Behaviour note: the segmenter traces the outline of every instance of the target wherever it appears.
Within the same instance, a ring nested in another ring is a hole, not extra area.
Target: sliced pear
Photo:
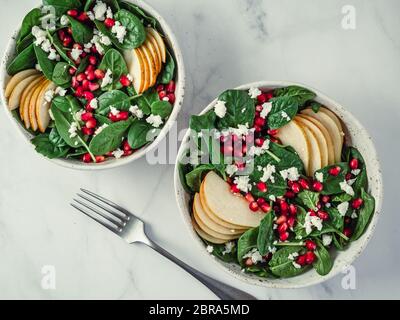
[[[139,50],[135,49],[131,50],[128,50],[124,52],[124,57],[127,63],[128,69],[129,69],[129,73],[133,79],[133,83],[135,91],[139,94],[143,92],[141,89],[144,87],[145,69],[144,63],[140,54]]]
[[[196,214],[195,212],[193,216],[198,226],[207,234],[217,239],[225,240],[226,241],[230,241],[236,239],[237,239],[241,236],[239,235],[227,235],[218,233],[207,227]]]
[[[39,95],[43,88],[43,87],[47,86],[50,81],[46,79],[45,79],[41,82],[40,86],[37,86],[32,95],[29,102],[29,119],[30,125],[32,130],[35,131],[38,129],[38,125],[36,117],[36,105],[38,98]]]
[[[229,185],[213,171],[210,171],[203,180],[204,201],[209,210],[220,219],[226,222],[237,225],[252,228],[257,227],[266,214],[261,211],[253,212],[249,209],[248,201],[242,196],[233,195],[230,191]]]
[[[37,100],[35,113],[36,117],[36,118],[40,132],[44,133],[46,130],[48,126],[51,119],[49,114],[49,110],[51,105],[51,101],[47,101],[46,98],[46,94],[48,91],[52,91],[56,89],[56,84],[52,82],[50,82],[47,86],[43,87],[43,88],[39,95]]]
[[[160,72],[162,67],[162,62],[155,45],[153,43],[152,39],[150,35],[147,35],[146,42],[145,40],[144,44],[151,53],[154,59],[154,60],[156,67],[156,72],[157,76]]]
[[[155,48],[158,58],[158,59],[160,63],[159,72],[161,71],[163,62],[162,57],[161,49],[159,47],[157,41],[152,34],[148,32],[147,35],[148,40],[152,43],[154,48]]]
[[[8,98],[10,97],[12,92],[14,89],[18,84],[19,83],[28,77],[35,74],[39,74],[39,72],[35,69],[26,69],[28,70],[24,70],[16,74],[11,78],[6,87],[5,92],[5,97]]]
[[[142,47],[141,45],[141,49],[145,56],[148,63],[149,69],[149,87],[152,87],[156,83],[157,77],[156,63],[152,54],[148,48],[148,47],[143,45]]]
[[[296,116],[295,119],[298,122],[309,129],[313,134],[315,139],[317,140],[319,148],[321,155],[321,166],[324,167],[328,166],[329,161],[328,160],[328,149],[326,140],[321,130],[315,125],[310,121],[300,116]]]
[[[161,53],[162,61],[164,64],[166,61],[166,47],[164,41],[162,37],[155,29],[151,28],[147,28],[146,30],[154,37],[156,41]]]
[[[193,212],[196,218],[196,222],[199,218],[200,219],[201,223],[198,221],[198,223],[201,227],[201,224],[202,223],[210,229],[218,234],[229,235],[234,236],[232,235],[237,235],[239,236],[245,232],[245,229],[236,230],[234,229],[229,229],[225,227],[220,225],[211,219],[209,217],[203,208],[200,199],[200,195],[197,193],[194,198],[193,205]],[[208,233],[211,234],[213,233]]]
[[[324,127],[326,128],[330,135],[332,139],[334,148],[335,159],[335,163],[337,163],[341,161],[341,156],[343,144],[343,137],[340,131],[335,122],[329,116],[322,112],[315,113],[312,109],[307,108],[300,112],[304,114],[308,115],[316,119],[321,122]]]
[[[226,240],[218,239],[211,236],[206,233],[200,228],[192,216],[192,224],[194,229],[199,236],[203,239],[211,243],[216,244],[223,244],[227,242]]]
[[[27,101],[29,101],[32,94],[38,83],[43,80],[43,76],[38,75],[26,88],[22,94],[20,101],[20,108],[19,108],[21,120],[25,121],[25,114],[28,114],[28,108],[26,108],[27,104]]]
[[[324,113],[328,115],[336,124],[342,134],[344,135],[344,132],[341,121],[340,120],[335,113],[334,113],[330,110],[324,107],[321,107],[319,111]]]
[[[149,62],[148,62],[145,54],[140,47],[138,48],[136,48],[136,49],[140,56],[144,69],[144,76],[142,79],[140,93],[145,92],[150,86],[150,71]]]
[[[317,139],[312,131],[306,126],[300,123],[297,125],[301,126],[305,134],[310,147],[310,158],[309,165],[306,171],[308,176],[313,176],[313,173],[318,170],[322,168],[322,164],[321,153]],[[296,122],[298,121],[294,120],[292,121]]]
[[[306,134],[302,128],[297,122],[291,121],[286,125],[279,130],[277,136],[283,145],[293,147],[298,154],[303,163],[305,168],[309,168],[310,160],[310,156],[311,148],[307,139]]]
[[[23,93],[26,88],[37,76],[35,75],[31,75],[18,83],[15,87],[11,94],[9,98],[8,105],[9,110],[14,110],[20,106],[20,103],[21,97]]]
[[[324,136],[326,143],[326,144],[328,151],[328,165],[333,165],[335,162],[335,153],[332,139],[329,133],[325,127],[323,126],[321,122],[314,118],[304,114],[298,114],[297,117],[305,119],[311,122],[321,131]]]

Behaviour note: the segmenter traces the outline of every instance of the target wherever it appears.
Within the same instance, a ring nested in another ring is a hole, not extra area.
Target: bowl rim
[[[159,134],[153,142],[142,148],[130,156],[118,159],[114,159],[98,164],[92,163],[88,164],[82,163],[76,160],[64,159],[50,159],[39,153],[35,149],[28,136],[29,132],[16,120],[8,109],[8,102],[4,95],[6,83],[9,77],[6,70],[7,64],[9,60],[13,55],[15,50],[15,40],[19,30],[14,31],[7,45],[2,57],[0,68],[0,95],[2,104],[2,108],[8,118],[13,124],[25,141],[31,146],[34,153],[45,159],[62,167],[76,170],[87,171],[101,171],[120,167],[139,159],[155,149],[162,140],[166,137],[170,130],[174,125],[183,104],[185,91],[186,76],[183,55],[175,34],[169,25],[160,13],[151,6],[145,2],[140,0],[126,0],[138,6],[155,18],[159,23],[167,39],[175,57],[176,61],[176,100],[173,107],[173,111],[161,130]]]
[[[319,284],[331,279],[341,272],[340,268],[333,269],[327,276],[319,276],[314,270],[310,270],[303,274],[293,278],[271,279],[264,279],[257,277],[252,277],[244,273],[229,269],[226,265],[231,265],[220,261],[215,257],[207,252],[203,242],[192,227],[190,215],[185,208],[185,199],[183,195],[187,194],[181,183],[178,166],[179,160],[183,155],[186,143],[190,133],[188,129],[182,140],[178,153],[174,173],[174,180],[175,196],[181,217],[197,247],[203,256],[223,270],[235,278],[252,285],[268,288],[285,289],[294,289],[303,288]],[[359,239],[357,250],[351,257],[341,268],[349,267],[364,251],[372,237],[376,228],[379,218],[382,213],[383,194],[384,190],[381,166],[375,145],[369,133],[357,118],[340,104],[317,89],[303,83],[287,81],[269,81],[265,80],[241,85],[234,89],[245,90],[251,88],[276,88],[285,87],[293,85],[303,87],[313,91],[317,96],[327,102],[327,108],[334,106],[356,126],[361,130],[361,133],[365,138],[370,140],[377,174],[376,180],[377,188],[375,211],[368,227],[362,238]],[[314,272],[317,276],[313,278],[307,283],[295,283],[297,279],[310,272]],[[217,101],[217,97],[206,107],[200,112],[200,116],[210,110]]]

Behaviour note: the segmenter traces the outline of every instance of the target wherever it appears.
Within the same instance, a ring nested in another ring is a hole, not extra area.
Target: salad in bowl
[[[331,100],[315,90],[301,86],[282,83],[259,83],[225,91],[200,116],[192,116],[189,130],[180,151],[176,174],[177,199],[187,223],[208,253],[238,277],[254,283],[262,283],[268,286],[291,287],[310,285],[337,273],[346,265],[350,264],[362,250],[372,233],[382,196],[381,177],[374,147],[363,128],[348,112]]]
[[[169,123],[175,119],[183,99],[183,80],[180,52],[168,27],[154,10],[144,4],[138,5],[134,2],[115,0],[43,0],[43,5],[30,11],[23,20],[20,28],[3,62],[3,99],[10,113],[18,122],[20,127],[39,153],[50,159],[58,159],[64,164],[69,163],[82,166],[90,163],[95,166],[104,166],[120,161],[115,159],[126,158],[134,159],[141,155],[158,136],[165,135]]]

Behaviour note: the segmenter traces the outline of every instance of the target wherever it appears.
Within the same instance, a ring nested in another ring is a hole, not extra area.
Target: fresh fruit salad
[[[10,111],[33,136],[32,141],[37,151],[49,158],[78,159],[86,163],[92,162],[99,163],[108,159],[128,156],[153,141],[171,113],[175,100],[175,73],[176,63],[157,20],[139,7],[129,2],[114,0],[95,1],[91,0],[43,0],[43,6],[30,11],[23,20],[16,42],[16,54],[7,67],[7,72],[11,77],[6,86],[5,93]]]
[[[273,90],[264,91],[254,87],[249,90],[228,90],[220,95],[213,109],[199,116],[193,116],[190,123],[191,137],[187,153],[180,161],[179,170],[182,184],[191,197],[190,203],[193,228],[203,240],[208,252],[225,262],[239,264],[243,271],[265,278],[284,278],[298,276],[313,267],[319,275],[327,275],[334,265],[334,250],[343,250],[363,235],[375,210],[375,200],[368,192],[368,181],[366,167],[363,157],[356,148],[345,144],[345,129],[339,118],[326,107],[315,101],[316,94],[297,85]]]

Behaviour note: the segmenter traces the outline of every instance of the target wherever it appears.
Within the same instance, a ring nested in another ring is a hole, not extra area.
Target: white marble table
[[[250,292],[262,299],[303,299],[400,298],[400,278],[398,268],[400,262],[398,205],[399,171],[398,159],[400,155],[397,138],[400,134],[400,20],[398,16],[400,5],[399,0],[353,0],[357,15],[356,30],[344,30],[341,24],[343,7],[349,1],[285,0],[149,0],[165,17],[175,31],[183,49],[187,70],[187,94],[183,110],[179,118],[179,127],[185,127],[191,114],[198,112],[220,92],[226,88],[261,79],[299,81],[318,88],[345,105],[362,121],[376,141],[385,175],[385,192],[384,213],[371,243],[355,264],[357,272],[357,290],[344,290],[341,285],[342,274],[322,285],[299,290],[274,290],[248,286],[232,278],[213,265],[206,263],[193,243],[180,217],[174,200],[173,179],[173,166],[149,166],[144,159],[125,167],[110,171],[90,173],[76,172],[61,168],[39,158],[20,138],[1,110],[0,166],[0,298],[49,299],[215,299],[214,295],[184,272],[143,246],[129,246],[70,208],[68,202],[79,187],[84,186],[107,196],[136,212],[152,226],[152,233],[158,242],[190,264],[213,276]],[[10,35],[26,11],[40,2],[35,0],[14,1],[0,0],[1,10],[0,50],[4,49]],[[41,287],[42,268],[46,265],[54,266],[56,271],[56,290],[46,290]]]

